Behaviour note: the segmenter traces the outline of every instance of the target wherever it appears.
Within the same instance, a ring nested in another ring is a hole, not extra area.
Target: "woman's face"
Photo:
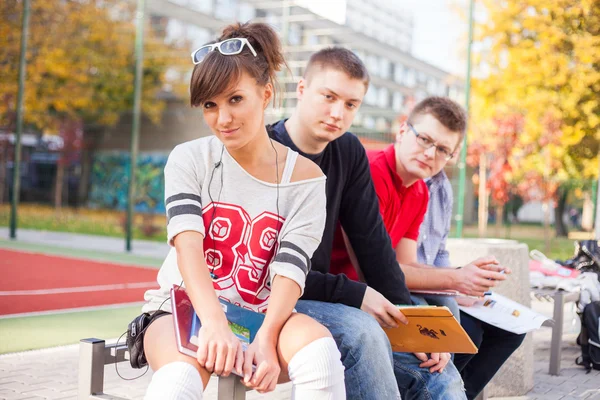
[[[213,132],[229,150],[240,149],[253,140],[260,131],[264,129],[264,111],[273,93],[273,89],[270,83],[264,86],[259,85],[247,72],[243,72],[240,79],[218,96],[207,100],[202,106],[205,121]]]

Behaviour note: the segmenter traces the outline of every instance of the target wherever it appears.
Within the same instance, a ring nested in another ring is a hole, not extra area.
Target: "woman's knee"
[[[289,376],[294,386],[298,398],[302,398],[309,397],[314,398],[345,399],[344,374],[344,367],[341,362],[340,357],[340,353],[332,337],[327,336],[314,340],[302,348],[294,355],[289,364],[288,369]]]
[[[211,374],[199,365],[196,359],[179,352],[176,342],[173,326],[173,317],[170,315],[154,320],[144,333],[144,353],[151,369],[156,372],[165,365],[178,362],[184,362],[193,366],[200,374],[204,387],[207,385]]]
[[[280,333],[278,344],[278,353],[283,365],[281,366],[286,366],[296,353],[304,347],[317,340],[323,338],[332,338],[331,334],[328,329],[321,324],[306,315],[300,314],[293,314],[288,320],[282,329]]]

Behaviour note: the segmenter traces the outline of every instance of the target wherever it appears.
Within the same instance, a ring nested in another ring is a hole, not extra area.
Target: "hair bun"
[[[233,38],[246,38],[250,43],[258,54],[264,56],[269,66],[269,75],[274,77],[275,73],[281,69],[285,62],[282,52],[282,47],[278,35],[272,27],[264,23],[251,23],[253,22],[241,23],[237,23],[231,24],[224,28],[221,35],[217,41],[221,41]]]
[[[248,49],[244,49],[241,53],[233,56],[225,56],[217,52],[211,52],[205,56],[202,62],[195,65],[190,82],[190,103],[193,107],[201,105],[207,100],[222,93],[232,82],[238,79],[244,71],[254,78],[259,85],[272,84],[275,90],[274,99],[275,104],[278,86],[276,77],[277,73],[285,64],[281,43],[277,34],[269,25],[262,23],[234,23],[225,27],[217,41],[221,42],[228,39],[239,38],[246,38],[256,53],[255,57]]]

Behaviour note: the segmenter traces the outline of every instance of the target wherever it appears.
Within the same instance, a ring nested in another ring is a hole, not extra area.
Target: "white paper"
[[[478,301],[472,306],[468,307],[460,306],[460,310],[482,321],[494,326],[517,334],[521,334],[532,331],[541,327],[544,322],[550,318],[536,312],[529,308],[496,293],[493,293]]]

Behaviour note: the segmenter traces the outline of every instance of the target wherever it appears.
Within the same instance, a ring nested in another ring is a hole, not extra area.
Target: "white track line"
[[[105,285],[87,286],[77,287],[31,290],[0,291],[0,296],[21,296],[40,295],[61,294],[87,292],[104,291],[118,290],[142,288],[148,288],[157,287],[157,281],[152,282],[130,283]]]

